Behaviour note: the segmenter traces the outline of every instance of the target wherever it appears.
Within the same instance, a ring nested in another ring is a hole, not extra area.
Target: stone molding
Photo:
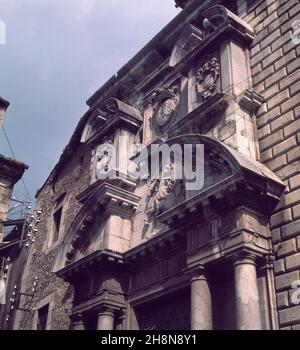
[[[115,98],[111,97],[96,107],[94,111],[91,115],[82,133],[81,142],[87,142],[88,144],[95,145],[105,136],[107,136],[111,130],[115,129],[119,126],[122,126],[131,130],[135,133],[139,130],[143,122],[143,118],[141,114],[138,110],[131,106]]]

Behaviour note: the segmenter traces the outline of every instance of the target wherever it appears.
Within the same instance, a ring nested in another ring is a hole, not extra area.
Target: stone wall
[[[292,38],[294,21],[300,20],[300,5],[298,0],[262,0],[253,1],[239,0],[239,16],[252,25],[257,34],[250,51],[250,57],[254,89],[263,95],[266,101],[259,111],[257,118],[258,137],[261,154],[261,161],[277,174],[286,184],[286,191],[273,216],[270,224],[276,256],[275,269],[275,281],[277,292],[277,299],[279,314],[279,321],[281,329],[300,329],[300,305],[295,305],[292,300],[293,291],[292,284],[300,279],[300,236],[300,136],[300,46],[293,43]]]
[[[81,192],[88,186],[90,179],[89,173],[90,167],[90,150],[82,148],[76,149],[76,151],[60,172],[58,178],[54,180],[53,185],[51,182],[42,189],[38,196],[37,207],[42,210],[41,222],[39,228],[39,234],[36,242],[30,249],[22,284],[22,292],[32,294],[32,287],[35,279],[37,276],[37,286],[33,298],[26,296],[22,297],[20,303],[21,308],[28,309],[28,312],[17,311],[16,318],[15,329],[32,329],[35,309],[38,303],[50,296],[53,298],[53,306],[50,329],[56,330],[69,329],[69,317],[73,302],[73,290],[69,285],[52,273],[53,264],[60,244],[69,226],[76,216],[81,206],[75,198]],[[63,231],[58,243],[49,248],[47,244],[51,227],[52,212],[57,199],[66,192],[65,211],[63,217]]]

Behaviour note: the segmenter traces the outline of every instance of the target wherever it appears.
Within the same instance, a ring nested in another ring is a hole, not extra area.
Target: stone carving
[[[228,11],[225,7],[221,6],[214,6],[210,8],[209,8],[204,15],[203,25],[204,31],[204,37],[208,36],[219,28],[223,24],[227,22],[228,20]]]
[[[163,128],[169,123],[173,116],[179,102],[178,90],[177,87],[170,88],[166,86],[161,87],[155,90],[151,97],[151,102],[154,109],[154,116],[153,120],[154,124],[154,128]]]
[[[105,142],[97,147],[95,156],[96,160],[95,165],[95,175],[97,180],[100,179],[109,172],[110,168],[110,166],[113,156],[114,145],[113,145],[112,141],[107,138],[105,138]]]
[[[156,214],[158,214],[165,210],[169,209],[173,204],[174,206],[176,201],[175,186],[176,182],[174,178],[174,168],[173,164],[169,164],[163,170],[161,179],[154,179],[150,181],[149,186],[149,194],[150,200],[148,206],[147,213],[154,216]]]
[[[169,64],[172,68],[178,64],[183,61],[186,56],[194,50],[198,46],[199,46],[203,39],[203,34],[202,30],[198,28],[191,24],[189,24],[184,31],[174,47],[171,55]]]
[[[207,58],[207,59],[204,65],[199,69],[197,73],[196,78],[197,84],[196,82],[197,91],[200,95],[201,97],[205,99],[211,96],[215,90],[217,85],[216,85],[218,78],[219,80],[220,72],[220,66],[218,62],[217,58],[213,57],[214,58]]]
[[[171,118],[172,116],[173,111],[176,109],[176,102],[172,99],[167,99],[161,106],[158,111],[156,115],[156,122],[159,127],[162,127],[166,125]]]

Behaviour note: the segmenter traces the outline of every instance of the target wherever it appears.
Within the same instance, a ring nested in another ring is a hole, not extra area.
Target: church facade
[[[175,1],[182,9],[178,16],[87,101],[88,110],[81,119],[58,163],[37,195],[37,209],[42,211],[39,235],[30,249],[23,276],[19,286],[18,307],[6,328],[20,329],[129,330],[142,329],[176,330],[249,329],[300,329],[300,164],[299,81],[300,63],[295,24],[300,15],[300,3],[295,0],[182,1]],[[192,164],[189,172],[195,175],[197,185],[185,170]],[[170,158],[166,150],[171,150]]]

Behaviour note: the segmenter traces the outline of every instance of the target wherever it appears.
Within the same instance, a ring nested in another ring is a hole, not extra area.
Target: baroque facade
[[[179,1],[175,3],[184,10],[87,101],[88,110],[81,119],[69,143],[56,166],[37,195],[37,208],[42,211],[39,236],[30,249],[20,287],[18,309],[5,328],[24,329],[98,329],[102,330],[121,329],[205,330],[216,329],[300,329],[300,238],[300,190],[299,47],[292,38],[294,21],[300,16],[300,3],[295,0]],[[204,181],[200,189],[193,189],[187,177],[179,181],[170,175],[176,166],[174,159],[170,159],[167,176],[160,175],[154,179],[131,177],[128,171],[136,157],[143,158],[142,164],[148,164],[155,150],[152,144],[167,145],[183,151],[185,145],[195,145],[191,160],[197,162],[196,145],[204,145],[203,163]],[[146,147],[137,155],[130,153],[131,145],[141,142]],[[110,168],[111,158],[115,158],[115,167]],[[37,285],[33,294],[30,289],[35,281]]]

